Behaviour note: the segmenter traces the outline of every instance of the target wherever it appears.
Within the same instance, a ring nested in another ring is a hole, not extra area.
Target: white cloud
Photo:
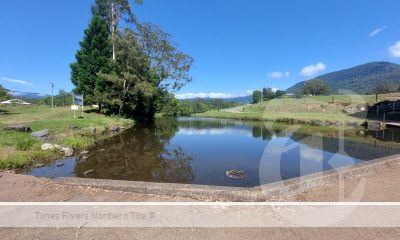
[[[389,52],[392,57],[395,58],[399,58],[400,56],[400,41],[397,41],[394,45],[389,48]]]
[[[268,76],[269,78],[278,79],[286,78],[290,76],[290,73],[289,72],[275,71],[277,72],[272,72],[268,73]]]
[[[301,71],[300,74],[303,76],[311,77],[311,76],[315,75],[320,72],[325,70],[326,69],[326,65],[324,63],[320,62],[320,63],[315,64],[304,67]]]
[[[18,84],[23,85],[30,86],[34,86],[34,85],[26,81],[22,80],[13,79],[5,77],[2,77],[1,80],[9,82]]]
[[[252,91],[249,90],[244,93],[240,94],[236,94],[216,92],[204,93],[205,92],[195,93],[191,93],[177,94],[174,96],[178,99],[184,100],[184,99],[203,98],[220,98],[222,99],[227,98],[231,98],[248,96],[252,94]]]
[[[373,37],[380,33],[386,28],[387,28],[387,26],[384,26],[380,27],[376,29],[369,34],[369,37]]]
[[[302,159],[306,160],[310,160],[318,162],[322,162],[323,160],[323,153],[322,151],[318,149],[314,149],[307,147],[302,147],[300,153]]]

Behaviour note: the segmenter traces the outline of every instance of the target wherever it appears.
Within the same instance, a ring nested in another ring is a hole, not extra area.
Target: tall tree
[[[329,87],[321,80],[319,79],[315,79],[307,82],[306,83],[303,91],[305,95],[311,95],[315,96],[322,95],[329,95],[330,91]]]
[[[261,91],[257,90],[253,92],[252,99],[254,104],[257,103],[258,103],[262,100],[262,96],[263,94]]]
[[[111,71],[110,59],[112,54],[107,23],[98,15],[96,11],[93,11],[93,16],[88,28],[85,31],[85,35],[83,40],[80,44],[80,49],[76,54],[76,62],[71,65],[71,79],[76,87],[75,92],[78,93],[84,94],[86,102],[90,104],[97,103],[102,104],[96,96],[96,92],[103,92],[106,88],[105,83],[100,82],[104,80],[97,75],[99,72],[108,73]]]
[[[152,31],[150,28],[137,33],[130,29],[125,30],[120,32],[116,39],[116,70],[110,74],[100,74],[104,79],[112,84],[113,88],[109,88],[110,95],[108,98],[112,107],[111,112],[121,115],[138,118],[152,119],[155,113],[161,109],[169,90],[177,90],[192,79],[187,72],[191,69],[192,58],[178,51],[165,35],[158,31]],[[147,34],[144,38],[143,31]]]
[[[169,34],[164,32],[157,26],[147,23],[139,25],[139,32],[138,36],[145,55],[149,57],[150,66],[153,72],[158,76],[163,88],[172,91],[178,90],[188,83],[192,81],[192,77],[188,75],[193,63],[193,58],[178,50],[175,43],[172,42]]]
[[[10,96],[7,89],[5,89],[1,84],[0,86],[0,100],[6,100],[10,99]]]
[[[129,22],[137,23],[136,18],[132,11],[128,0],[96,0],[96,4],[95,7],[99,13],[101,17],[107,21],[111,35],[112,51],[112,57],[115,62],[116,58],[116,40],[119,22],[120,22],[121,18],[126,17],[125,20]],[[135,0],[135,4],[141,5],[143,4],[143,0]]]
[[[275,98],[276,96],[276,95],[272,88],[268,87],[269,88],[263,88],[263,99],[266,100],[270,100]]]

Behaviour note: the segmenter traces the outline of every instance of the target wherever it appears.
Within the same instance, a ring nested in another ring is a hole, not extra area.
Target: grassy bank
[[[75,148],[84,148],[94,143],[94,139],[91,132],[87,129],[95,127],[98,136],[102,136],[102,133],[111,126],[127,126],[133,123],[131,120],[107,117],[96,113],[84,114],[84,118],[78,118],[74,119],[72,113],[69,108],[51,108],[39,106],[0,106],[0,169],[13,169],[48,160],[55,157],[60,157],[60,153],[56,151],[42,151],[41,146],[43,142],[31,137],[30,133],[26,133],[11,131],[1,131],[7,126],[20,124],[31,127],[33,131],[37,131],[45,129],[49,129],[49,142],[65,145]]]
[[[327,96],[309,97],[301,99],[294,99],[290,98],[286,99],[276,99],[246,106],[244,108],[242,112],[218,111],[210,111],[194,115],[201,117],[230,118],[234,119],[251,120],[280,121],[284,121],[297,120],[301,121],[346,122],[356,122],[361,124],[365,119],[366,115],[365,111],[363,112],[359,109],[355,109],[355,112],[351,113],[346,113],[346,109],[353,106],[355,108],[365,106],[368,104],[373,105],[376,101],[376,96],[370,95],[357,96],[336,95],[332,96]],[[399,93],[380,95],[378,101],[389,100],[395,100],[399,99],[400,95]]]

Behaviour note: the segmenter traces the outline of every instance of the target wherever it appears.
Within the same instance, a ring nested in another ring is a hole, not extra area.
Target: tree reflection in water
[[[155,123],[143,124],[137,125],[131,129],[121,134],[103,142],[91,149],[89,158],[83,161],[78,161],[75,170],[76,177],[85,177],[105,179],[141,181],[164,182],[185,183],[189,183],[193,181],[195,177],[192,170],[191,163],[193,160],[191,156],[184,152],[182,148],[178,146],[170,145],[170,141],[175,135],[178,129],[177,121],[173,119],[157,119]]]

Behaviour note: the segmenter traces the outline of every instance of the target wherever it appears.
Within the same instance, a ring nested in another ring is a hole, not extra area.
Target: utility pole
[[[52,88],[52,102],[51,100],[52,109],[54,106],[54,92],[53,94],[54,88],[54,83],[50,83]]]

